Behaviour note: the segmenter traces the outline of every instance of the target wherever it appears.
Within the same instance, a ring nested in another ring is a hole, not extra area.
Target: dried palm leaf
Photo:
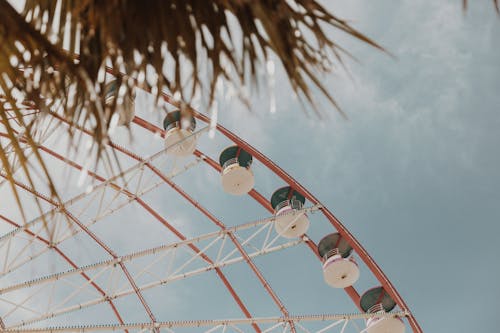
[[[122,0],[26,0],[24,11],[18,14],[6,0],[0,0],[0,108],[0,119],[12,152],[8,152],[0,140],[0,158],[4,170],[2,175],[13,184],[15,171],[9,161],[9,154],[16,154],[31,187],[35,186],[28,163],[37,164],[50,186],[52,196],[57,197],[57,192],[37,148],[37,142],[33,135],[37,125],[36,119],[27,122],[23,115],[22,104],[40,110],[40,117],[51,115],[50,110],[58,106],[65,122],[91,128],[96,144],[96,154],[100,156],[102,143],[106,141],[111,120],[118,102],[106,106],[104,93],[107,71],[117,78],[116,101],[131,98],[135,84],[145,87],[158,98],[165,89],[178,96],[187,105],[196,93],[206,94],[209,103],[214,99],[217,80],[224,79],[237,85],[258,83],[258,71],[272,57],[276,57],[283,67],[294,90],[313,105],[313,98],[310,86],[316,86],[336,106],[335,102],[317,76],[331,70],[335,59],[341,62],[348,53],[329,37],[326,30],[334,28],[374,47],[381,49],[376,43],[327,10],[315,0],[154,0],[144,1]],[[32,149],[33,158],[28,159],[21,145],[21,140]],[[15,129],[12,123],[12,115],[17,120],[19,128]],[[75,135],[71,126],[69,130],[71,138]]]

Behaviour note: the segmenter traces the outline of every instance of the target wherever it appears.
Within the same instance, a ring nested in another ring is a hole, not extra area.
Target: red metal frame
[[[320,206],[324,215],[339,232],[350,244],[369,268],[381,284],[396,302],[401,309],[409,313],[408,318],[410,325],[415,333],[422,333],[420,326],[395,288],[368,253],[357,240],[329,210],[304,187],[273,162],[242,139],[219,124],[216,128],[229,139],[249,153],[276,174],[293,188],[302,194],[311,202]],[[159,133],[164,137],[164,131],[160,128],[136,116],[133,122],[154,133]],[[272,214],[273,210],[268,200],[266,199],[254,189],[248,194],[251,196]],[[220,165],[201,152],[197,150],[194,154],[199,157],[203,156],[205,161],[216,170],[220,172],[221,168]],[[344,289],[359,309],[359,294],[353,287],[349,287]],[[316,256],[320,259],[317,254],[317,246],[312,240],[308,239],[307,243]],[[210,123],[209,118],[195,111],[195,116],[206,123]],[[169,103],[170,99],[164,99]]]
[[[111,183],[110,186],[134,200],[156,219],[166,227],[181,240],[186,240],[187,238],[149,205],[140,198],[137,197],[132,193],[122,188],[115,184]],[[251,314],[227,278],[219,267],[215,267],[214,269],[224,285],[247,318],[252,318]],[[118,257],[110,248],[68,211],[63,206],[62,211],[100,246],[109,254],[114,258]],[[152,322],[157,322],[151,310],[124,264],[121,261],[119,264],[134,290],[141,303],[145,309]],[[77,163],[66,158],[52,150],[40,144],[39,148],[53,157],[80,171],[84,168]],[[17,181],[15,185],[56,207],[58,206],[56,202],[44,195]],[[178,186],[174,184],[163,174],[150,163],[145,163],[146,166],[177,191],[183,191]],[[141,157],[128,151],[128,150],[111,142],[109,144],[115,149],[138,161],[144,161]],[[89,175],[99,181],[106,182],[105,178],[88,170]],[[199,256],[211,266],[215,262],[202,252]],[[200,253],[201,251],[195,244],[187,244],[195,253]],[[255,322],[252,326],[256,332],[261,333],[260,327]],[[81,129],[83,133],[90,134],[87,130]],[[246,260],[251,260],[245,252]],[[281,303],[280,310],[285,307]],[[1,132],[0,136],[5,136]],[[285,312],[287,317],[289,312]],[[21,138],[21,142],[25,141]]]
[[[150,163],[144,164],[161,179],[203,214],[211,221],[223,230],[227,227],[203,206],[196,201],[180,187],[169,179],[159,170]],[[249,266],[284,316],[288,317],[289,313],[282,302],[274,291],[233,234],[228,234],[231,240],[242,255]],[[178,237],[183,241],[186,237],[165,220],[161,215],[156,212],[141,199],[136,197],[131,193],[124,189],[120,188],[120,191],[137,201],[144,208]],[[215,268],[217,273],[245,315],[250,319],[251,315],[248,310],[234,290],[232,286],[219,268]],[[67,159],[40,144],[39,148],[56,158],[81,171],[83,167],[76,163]],[[108,144],[116,150],[137,161],[144,161],[143,158],[110,141]],[[258,202],[266,202],[266,208],[271,211],[273,210],[267,200],[260,194],[253,189],[254,197],[259,199]],[[103,177],[97,175],[89,171],[90,175],[100,181],[106,181]],[[166,132],[162,129],[156,128],[153,133],[160,132],[163,138]],[[210,264],[214,262],[204,254],[200,256]],[[189,245],[195,252],[199,253],[200,251],[194,244]],[[214,166],[220,170],[221,166],[214,161],[210,160]],[[294,322],[290,322],[292,332],[295,332]],[[136,117],[134,121],[141,124],[142,119]],[[255,330],[260,333],[260,328],[254,323]],[[86,135],[91,135],[88,131],[81,129]],[[197,150],[196,155],[201,157],[202,153]],[[116,187],[116,185],[112,184],[111,185]]]
[[[321,205],[321,210],[325,216],[336,230],[345,238],[365,263],[377,279],[402,310],[409,312],[408,320],[414,333],[423,333],[420,326],[406,304],[393,285],[387,277],[369,254],[359,242],[348,230],[333,213],[326,208],[314,195],[270,159],[238,136],[218,123],[216,126],[217,130],[238,146],[242,148],[251,154],[255,158],[281,178],[285,182],[305,196],[308,200],[314,204]],[[351,287],[346,289],[347,293],[351,298],[359,309],[359,294]],[[138,122],[135,118],[135,122],[153,131],[162,133],[161,129],[143,120]],[[162,94],[164,101],[176,107],[181,107],[180,103],[167,94]],[[210,125],[210,118],[192,109],[191,110],[196,118]],[[258,202],[268,209],[269,205],[268,201],[262,202],[262,197],[258,197]],[[211,166],[218,170],[221,168],[212,160]],[[252,197],[256,194],[252,191],[251,195]],[[310,244],[310,249],[314,249]]]
[[[403,311],[409,312],[408,319],[410,325],[415,333],[422,333],[422,330],[415,318],[402,298],[387,277],[369,254],[359,242],[335,216],[332,212],[327,209],[324,205],[303,186],[271,160],[245,141],[221,125],[217,124],[218,131],[239,146],[248,152],[277,175],[285,182],[305,196],[308,200],[314,204],[321,205],[321,210],[324,215],[337,230],[349,243],[372,272],[384,288]],[[359,295],[352,289],[348,288],[347,292],[359,308]],[[195,117],[209,124],[210,119],[201,113],[195,112]],[[170,98],[166,99],[167,102],[173,100]]]
[[[24,232],[45,244],[49,246],[71,266],[71,267],[76,268],[80,267],[71,259],[61,250],[56,246],[52,246],[50,241],[38,235],[27,229],[23,229]],[[89,276],[85,272],[81,272],[80,275],[88,281],[103,297],[107,294],[104,291],[96,282],[91,280]],[[108,299],[107,301],[118,320],[121,324],[125,324],[115,305],[111,299]],[[17,228],[22,226],[12,220],[1,214],[0,215],[0,219],[9,224]],[[128,333],[128,330],[125,331]]]
[[[115,259],[119,256],[110,248],[96,235],[90,230],[77,218],[63,206],[60,206],[57,202],[46,196],[38,192],[26,185],[22,183],[15,181],[15,185],[33,194],[39,198],[55,207],[58,207],[62,213],[66,215],[70,220],[76,224],[90,237],[102,248],[110,255]],[[157,322],[151,310],[137,286],[135,282],[132,278],[128,270],[122,262],[118,263],[124,273],[135,292],[140,301],[153,323]],[[67,161],[65,158],[63,161]],[[81,166],[79,169],[82,170]],[[73,164],[77,164],[73,162]]]
[[[422,330],[402,298],[384,273],[358,241],[326,207],[304,187],[271,160],[242,139],[218,123],[217,130],[238,146],[245,150],[283,180],[287,184],[302,194],[312,203],[321,206],[320,210],[333,226],[350,244],[384,288],[395,301],[402,310],[408,312],[408,321],[414,333],[422,333]],[[222,229],[225,229],[225,225],[183,191],[179,186],[170,181],[150,164],[146,162],[147,166],[196,208]],[[288,313],[282,303],[266,281],[251,259],[246,256],[246,261],[273,300],[278,306],[284,315]],[[177,236],[181,239],[186,238],[157,213],[140,198],[133,198],[143,207]],[[219,268],[215,270],[247,318],[251,318],[251,315]],[[164,137],[164,130],[136,116],[133,121],[138,125],[154,133],[159,133]],[[270,212],[274,212],[268,200],[255,190],[251,190],[248,194]],[[219,173],[221,168],[219,164],[196,149],[194,155],[202,157],[205,162]],[[352,286],[344,289],[359,309],[359,294]],[[113,148],[139,161],[141,157],[117,145],[110,143]],[[305,239],[308,246],[318,258],[316,244],[306,236]],[[103,243],[98,239],[93,237],[90,230],[85,230],[97,243],[108,251],[113,257],[113,252]],[[140,292],[136,292],[151,319],[155,320],[145,300],[141,297]],[[195,117],[206,123],[211,123],[208,117],[193,110]],[[163,94],[166,102],[178,107],[179,103],[175,102],[170,96]],[[81,167],[61,156],[52,155],[74,167]],[[237,240],[231,238],[244,257],[245,252]],[[36,195],[40,194],[26,187],[20,186]],[[211,259],[202,254],[203,259],[212,264]],[[201,251],[191,244],[191,246],[194,251]],[[254,325],[255,331],[260,332],[258,327]],[[102,181],[106,180],[101,177],[95,177]],[[87,130],[79,129],[90,135]],[[47,201],[47,197],[40,197]],[[130,279],[133,284],[133,279],[128,275]],[[133,196],[130,192],[125,194]]]

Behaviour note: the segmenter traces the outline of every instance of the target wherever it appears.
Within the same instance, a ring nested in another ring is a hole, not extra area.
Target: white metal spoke
[[[62,300],[52,300],[52,296],[48,298],[53,305],[48,305],[49,309],[45,314],[32,318],[28,318],[14,325],[23,325],[36,322],[102,303],[106,301],[124,297],[140,291],[149,289],[210,271],[245,261],[245,257],[241,253],[239,257],[234,250],[235,244],[229,245],[225,240],[228,234],[234,234],[246,231],[248,235],[242,242],[248,244],[256,239],[259,234],[266,234],[269,226],[273,225],[275,217],[267,218],[199,236],[194,238],[143,250],[93,264],[56,273],[8,286],[0,289],[1,295],[41,285],[65,281],[71,282],[70,278],[83,274],[90,275],[90,278],[74,286],[74,292]],[[105,296],[99,295],[75,304],[70,304],[80,292],[87,289],[98,277],[110,268],[106,281]],[[251,247],[256,249],[248,252],[248,257],[252,259],[262,255],[279,251],[301,244],[304,239],[288,240],[284,239],[282,243],[270,247],[265,244]],[[129,284],[122,279],[122,286],[117,288],[117,281],[113,282],[114,267],[124,264],[136,268],[139,262],[138,268],[132,271],[131,277],[137,284],[137,290],[131,288]],[[202,256],[212,251],[216,253],[222,253],[224,248],[229,249],[231,255],[215,262],[207,262]],[[166,267],[167,272],[162,274],[150,271],[156,267]],[[193,252],[192,245],[206,243],[200,250]],[[304,209],[310,211],[316,209],[312,207]],[[179,255],[179,250],[183,250],[183,256]],[[146,263],[138,260],[146,258]]]
[[[33,225],[42,221],[44,217],[49,217],[54,212],[64,207],[66,208],[85,198],[94,192],[102,189],[108,186],[116,189],[119,191],[125,190],[113,184],[114,181],[121,179],[128,174],[138,170],[148,163],[152,162],[160,157],[165,156],[167,152],[192,136],[195,136],[207,130],[208,126],[188,136],[172,145],[165,148],[147,158],[140,161],[128,168],[106,179],[106,180],[95,186],[89,191],[78,195],[68,200],[62,204],[62,207],[58,207],[40,216],[20,227],[0,237],[0,242],[1,242],[24,230],[32,227]],[[170,178],[187,170],[186,168],[182,168],[177,173],[173,173]],[[4,173],[1,171],[1,175],[5,177]]]
[[[349,322],[345,319],[343,319],[333,322],[332,324],[328,325],[322,329],[317,332],[318,333],[322,333],[326,332],[332,328],[344,322],[346,323]]]
[[[20,232],[25,231],[37,230],[32,232],[28,235],[29,239],[28,243],[16,254],[11,262],[8,262],[9,255],[4,256],[4,267],[0,273],[0,276],[10,273],[30,261],[35,259],[52,247],[57,245],[81,232],[81,228],[75,228],[73,223],[69,222],[66,215],[61,212],[61,208],[57,207],[42,215],[23,226],[19,227],[8,233],[0,238],[1,247],[7,245],[10,252],[10,243],[12,238],[21,235]],[[87,227],[99,221],[126,206],[132,201],[145,195],[162,185],[164,181],[159,181],[146,188],[132,196],[124,196],[122,203],[117,203],[119,190],[112,199],[103,206],[103,200],[99,200],[99,209],[95,216],[88,218],[84,225]],[[51,214],[56,214],[55,216],[62,217],[67,223],[62,223],[59,218],[51,218],[53,228],[59,232],[56,234],[52,233],[51,243],[44,248],[40,249],[36,249],[34,253],[28,254],[23,258],[23,254],[43,232],[47,231],[45,226],[39,222],[43,220],[42,216],[46,218],[51,217]],[[98,188],[101,192],[101,197],[97,191],[93,192],[93,196],[80,195],[70,200],[63,205],[67,208],[88,196],[90,199],[84,206],[84,210],[87,209],[92,202],[103,196],[107,188],[106,185]],[[171,179],[197,165],[201,159],[197,159],[178,169],[176,173],[172,173],[167,176]],[[17,261],[19,263],[14,265]]]
[[[41,321],[48,318],[52,318],[63,314],[82,309],[102,303],[109,300],[113,300],[131,295],[137,291],[132,288],[128,288],[103,297],[98,297],[88,301],[69,306],[65,308],[54,311],[48,312],[42,316],[25,320],[12,326],[18,326]],[[150,289],[155,287],[191,277],[197,275],[219,268],[245,261],[245,257],[238,257],[227,261],[215,264],[211,264],[200,268],[169,276],[163,279],[150,282],[138,286],[137,290],[142,291]],[[285,249],[286,248],[300,244],[302,240],[299,240],[275,247],[257,253],[250,253],[247,255],[251,258]],[[15,286],[16,289],[21,287],[19,286]],[[29,285],[23,285],[23,287],[27,287]]]
[[[310,333],[310,331],[298,322],[295,322],[296,329],[297,327],[303,332]]]
[[[271,332],[277,328],[283,326],[283,323],[281,322],[279,322],[277,323],[263,331],[262,333],[267,333]]]
[[[340,333],[344,333],[346,327],[348,323],[348,322],[349,321],[345,320],[340,332]]]
[[[218,242],[220,248],[226,247],[223,236],[229,233],[235,233],[242,230],[253,228],[260,225],[255,222],[248,223],[229,228],[223,231],[218,231],[182,241],[159,246],[132,253],[108,260],[58,273],[53,274],[6,287],[0,288],[0,295],[16,290],[27,287],[31,287],[36,285],[70,276],[75,275],[105,267],[111,267],[121,262],[126,263],[147,256],[158,256],[162,254],[170,254],[170,260],[169,265],[171,266],[175,258],[175,254],[178,249],[185,249],[190,252],[189,245],[197,243],[206,240],[213,239],[209,244],[199,252],[194,254],[172,273],[171,268],[166,271],[170,275],[175,276],[190,264]],[[249,253],[249,257],[253,257],[273,252],[300,244],[304,240],[298,239],[270,248],[268,247]],[[235,258],[220,260],[211,265],[207,266],[212,268],[221,267],[244,260],[241,256]],[[264,219],[257,222],[272,223],[271,220]],[[256,232],[260,232],[263,228],[259,228]],[[252,234],[252,238],[256,234]],[[149,268],[150,264],[145,268]]]
[[[63,333],[70,332],[95,332],[100,331],[131,330],[165,329],[174,332],[178,329],[189,328],[206,329],[202,332],[214,332],[221,328],[228,327],[235,328],[238,326],[257,324],[263,325],[268,324],[274,325],[262,332],[273,332],[280,328],[287,329],[289,323],[300,323],[302,328],[309,323],[322,322],[326,325],[320,329],[310,330],[303,328],[308,332],[322,333],[329,331],[336,327],[344,331],[347,324],[370,318],[383,318],[404,317],[408,316],[408,312],[402,312],[384,313],[364,313],[309,315],[280,317],[268,317],[225,319],[199,320],[175,321],[134,323],[99,325],[86,325],[43,327],[28,327],[18,328],[8,327],[2,332],[23,332],[27,333],[50,332],[54,333],[59,332]],[[239,328],[235,331],[241,331]]]
[[[53,308],[57,308],[61,306],[66,304],[77,295],[81,293],[84,289],[90,286],[97,278],[109,270],[107,269],[114,269],[111,267],[105,267],[91,278],[85,281],[82,285],[78,287],[70,294],[64,299],[55,305]]]

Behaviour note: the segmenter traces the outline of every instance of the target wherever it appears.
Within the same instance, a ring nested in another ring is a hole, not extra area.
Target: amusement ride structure
[[[262,153],[220,124],[211,127],[211,119],[200,112],[179,112],[180,105],[165,94],[165,108],[145,107],[156,112],[139,109],[137,99],[147,100],[147,93],[138,91],[135,100],[126,99],[118,112],[117,126],[105,148],[105,153],[114,157],[95,166],[84,152],[92,149],[90,131],[82,126],[74,128],[84,147],[76,153],[68,148],[67,125],[57,112],[41,117],[36,136],[40,151],[51,170],[62,198],[62,205],[43,190],[43,183],[33,189],[20,174],[15,174],[15,184],[25,207],[34,207],[24,218],[6,198],[10,192],[3,170],[0,179],[1,264],[0,277],[0,323],[2,332],[90,332],[94,331],[235,332],[352,332],[385,333],[422,332],[415,318],[396,289],[365,249],[328,208],[317,200],[313,194]],[[26,102],[24,113],[27,119],[40,118],[40,113]],[[107,103],[113,103],[116,85],[114,80],[107,85]],[[210,129],[219,133],[212,140],[205,135]],[[43,214],[36,213],[37,201]],[[8,137],[0,131],[0,139]]]

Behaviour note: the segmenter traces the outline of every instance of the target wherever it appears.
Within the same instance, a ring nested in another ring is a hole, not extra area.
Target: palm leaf
[[[64,122],[90,128],[95,140],[95,154],[100,157],[102,145],[107,139],[110,121],[117,105],[106,105],[103,94],[107,71],[116,76],[118,87],[115,94],[130,98],[136,85],[145,87],[158,99],[164,90],[179,96],[186,106],[196,94],[203,94],[211,104],[216,92],[216,83],[221,79],[239,86],[252,82],[258,84],[258,72],[269,59],[276,58],[284,69],[294,90],[314,106],[311,86],[315,86],[336,106],[334,99],[317,76],[334,69],[334,60],[340,61],[349,54],[328,36],[327,29],[336,29],[376,48],[381,49],[376,43],[328,11],[315,0],[211,0],[152,0],[148,1],[116,0],[27,0],[23,12],[19,13],[5,0],[0,0],[0,121],[6,134],[0,144],[0,159],[3,166],[2,175],[11,183],[16,199],[20,203],[14,182],[16,172],[22,172],[28,180],[28,185],[35,188],[31,169],[40,170],[50,188],[51,196],[57,198],[57,193],[45,164],[37,149],[38,142],[34,136],[37,125],[37,118],[27,121],[22,107],[27,105],[40,111],[38,117],[51,117],[51,109],[58,107]],[[9,161],[12,154],[16,155],[21,170],[16,170]],[[29,146],[32,155],[29,159],[22,145]],[[74,138],[74,128],[69,126],[70,137]],[[12,117],[18,122],[14,127]]]

